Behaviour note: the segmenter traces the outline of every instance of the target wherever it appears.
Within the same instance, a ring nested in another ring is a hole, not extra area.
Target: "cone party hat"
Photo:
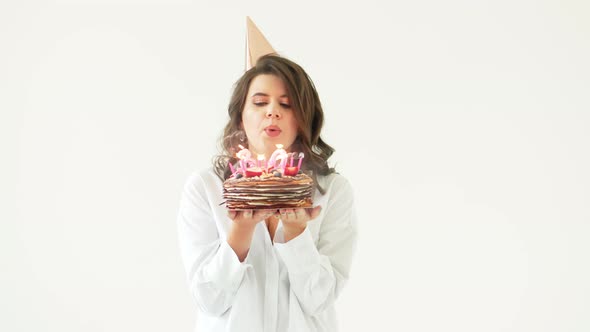
[[[270,44],[258,28],[250,18],[251,17],[247,17],[247,27],[246,50],[246,71],[253,67],[256,63],[260,57],[270,54],[275,54],[277,53]]]

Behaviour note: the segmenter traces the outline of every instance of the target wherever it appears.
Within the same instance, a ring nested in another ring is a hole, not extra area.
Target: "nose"
[[[279,109],[275,107],[271,106],[267,111],[266,116],[268,118],[274,118],[279,119],[282,117]]]

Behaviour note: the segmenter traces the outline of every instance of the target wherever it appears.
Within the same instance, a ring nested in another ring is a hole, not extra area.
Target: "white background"
[[[225,122],[231,87],[244,70],[245,15],[250,15],[279,52],[301,64],[315,80],[327,116],[323,137],[338,150],[331,162],[355,187],[360,223],[360,241],[349,284],[337,303],[342,331],[590,331],[590,41],[590,4],[586,1],[468,1],[330,2],[263,2],[115,1],[50,2],[2,1],[0,11],[0,331],[192,331],[195,315],[177,248],[175,219],[182,185],[192,171],[208,166]]]

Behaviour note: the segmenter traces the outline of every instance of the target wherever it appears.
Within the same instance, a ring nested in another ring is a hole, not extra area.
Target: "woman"
[[[328,166],[327,161],[334,150],[320,138],[323,121],[323,113],[319,97],[311,80],[300,66],[289,60],[275,55],[262,56],[236,83],[229,107],[230,120],[225,129],[221,155],[216,158],[213,168],[191,175],[185,185],[178,217],[179,242],[191,292],[196,300],[199,310],[197,331],[337,331],[337,321],[334,304],[348,278],[357,236],[352,190],[347,180]],[[222,204],[223,181],[231,174],[228,163],[236,163],[235,148],[240,144],[268,159],[279,143],[288,151],[304,152],[306,158],[301,168],[315,180],[316,188],[313,197],[315,207],[311,209],[294,209],[246,211],[228,211]]]

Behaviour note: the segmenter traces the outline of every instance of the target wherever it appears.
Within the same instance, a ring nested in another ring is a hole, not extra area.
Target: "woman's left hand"
[[[285,242],[287,242],[300,234],[305,230],[308,221],[315,219],[319,214],[321,210],[321,206],[317,206],[313,208],[284,209],[280,209],[278,213],[283,225],[284,232],[285,238]]]

